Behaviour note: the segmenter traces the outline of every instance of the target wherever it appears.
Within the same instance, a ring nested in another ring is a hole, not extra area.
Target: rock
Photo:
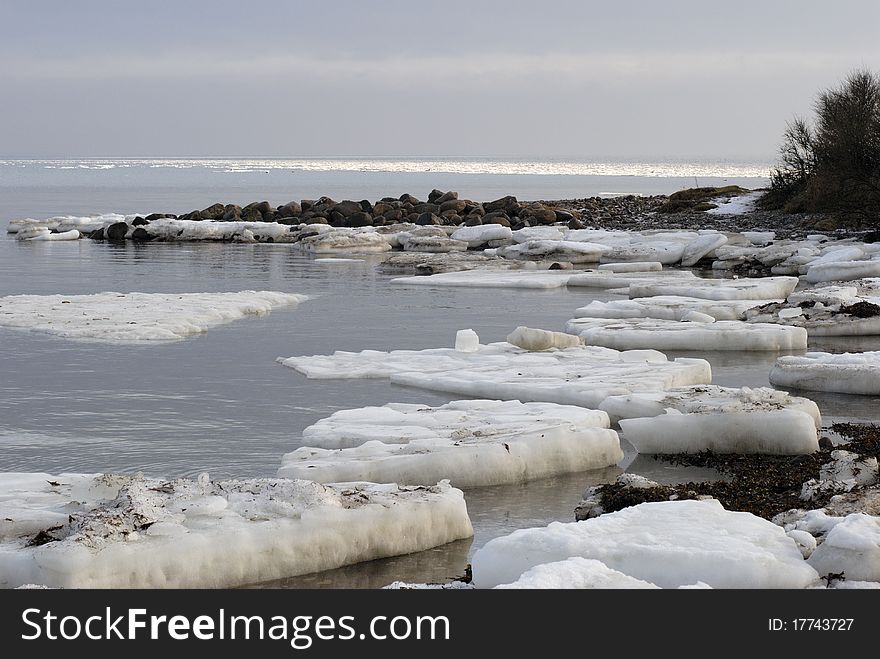
[[[119,242],[124,240],[129,228],[128,224],[124,222],[118,222],[110,225],[106,228],[105,233],[107,239],[113,241]]]
[[[568,223],[568,228],[571,230],[577,230],[585,228],[584,223],[580,220],[576,218],[572,218]]]
[[[880,231],[872,231],[865,234],[862,238],[862,242],[870,244],[880,242]]]
[[[313,200],[301,200],[300,205],[303,212],[311,210],[317,202]]]
[[[373,207],[372,203],[368,200],[364,199],[359,202],[362,211],[368,213],[373,214]]]
[[[104,235],[104,229],[100,228],[89,233],[88,237],[94,240],[104,240],[105,236]]]
[[[456,213],[459,213],[464,211],[468,204],[465,200],[452,199],[440,203],[440,212],[441,214],[448,211],[452,211]]]
[[[576,218],[571,212],[562,209],[554,208],[553,211],[556,216],[556,221],[563,222],[569,222]]]
[[[466,217],[464,221],[464,226],[477,226],[483,224],[483,220],[481,216],[475,214],[471,214]]]
[[[400,196],[399,201],[403,203],[409,203],[415,206],[421,203],[417,198],[407,193]]]
[[[143,226],[149,224],[149,223],[144,217],[138,216],[136,217],[135,217],[131,224],[131,226]]]
[[[436,200],[443,196],[445,193],[437,189],[433,189],[428,196],[428,203],[436,203]]]
[[[458,200],[458,192],[450,191],[445,193],[435,200],[433,202],[441,205],[448,201]]]
[[[396,208],[388,202],[383,200],[378,202],[374,205],[372,210],[373,214],[377,216],[381,216],[390,211]]]
[[[430,203],[422,203],[424,204],[419,204],[413,207],[413,211],[420,214],[420,213],[431,212],[429,213],[439,214],[440,210],[440,206],[438,204]]]
[[[505,213],[498,212],[500,213],[489,213],[483,217],[482,224],[498,224],[503,226],[510,227],[512,223]]]
[[[274,222],[276,218],[276,213],[274,210],[270,210],[261,214],[261,221],[266,222]]]
[[[139,242],[143,242],[148,241],[153,239],[153,236],[148,233],[143,227],[140,226],[134,230],[131,237],[133,241]]]
[[[485,215],[486,212],[482,204],[479,203],[469,202],[465,209],[464,214],[467,215],[475,214],[481,216]]]
[[[391,209],[386,211],[382,216],[386,222],[398,222],[402,221],[403,217],[403,211],[399,209]]]
[[[345,200],[336,204],[332,207],[332,211],[339,213],[346,218],[364,210],[359,202],[349,200]]]
[[[261,213],[254,207],[246,207],[242,209],[241,220],[251,222],[261,222],[263,218]]]
[[[549,225],[556,222],[556,214],[553,210],[546,208],[539,204],[534,204],[529,206],[520,213],[521,216],[531,218],[539,224]]]
[[[443,224],[442,219],[436,215],[428,212],[419,214],[414,224],[421,225],[439,225]]]
[[[216,220],[222,217],[225,211],[225,206],[220,203],[216,203],[200,211],[200,215],[203,220]]]
[[[153,213],[148,215],[144,219],[148,222],[152,222],[153,220],[166,218],[167,217],[175,217],[171,215],[159,213]]]
[[[291,201],[283,205],[278,208],[278,215],[282,218],[293,218],[301,216],[302,212],[302,207],[297,201]]]
[[[328,219],[318,214],[313,214],[315,215],[304,216],[300,218],[300,222],[304,224],[328,224]]]
[[[237,221],[241,216],[242,212],[242,208],[237,205],[230,204],[224,208],[224,212],[221,218],[224,221]]]
[[[346,218],[346,226],[351,227],[363,227],[372,225],[373,221],[372,215],[369,212],[361,211],[353,214]]]
[[[347,221],[347,217],[340,212],[334,209],[335,210],[330,211],[328,218],[330,225],[336,227],[342,227],[346,226]]]
[[[509,215],[519,208],[519,204],[515,196],[506,196],[491,202],[484,203],[483,206],[487,214],[497,211],[503,211]]]

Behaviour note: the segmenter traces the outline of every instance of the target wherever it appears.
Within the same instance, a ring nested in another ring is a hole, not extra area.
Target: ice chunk
[[[813,421],[814,431],[821,427],[821,414],[815,402],[806,398],[792,396],[785,392],[766,387],[756,388],[735,388],[712,385],[696,385],[662,391],[638,393],[609,397],[601,404],[600,409],[606,411],[614,424],[621,419],[662,416],[669,408],[684,414],[721,414],[747,412],[758,414],[771,411],[794,410],[808,415]]]
[[[473,329],[464,329],[456,331],[455,350],[461,352],[476,352],[479,348],[479,337]]]
[[[880,517],[858,513],[849,515],[829,531],[825,539],[810,556],[808,562],[820,575],[841,574],[848,580],[880,582]]]
[[[77,229],[72,229],[68,231],[52,233],[47,230],[29,236],[20,231],[16,238],[28,241],[66,241],[77,240],[81,238],[81,234]]]
[[[727,236],[723,234],[705,234],[688,243],[684,249],[681,261],[682,267],[691,267],[704,258],[708,256],[715,250],[728,242]]]
[[[376,232],[358,231],[347,229],[336,229],[310,236],[304,237],[297,245],[300,249],[318,254],[342,252],[362,253],[383,252],[392,250],[391,245],[385,236]]]
[[[819,352],[811,352],[801,356],[786,356],[778,358],[770,372],[769,379],[774,386],[808,390],[868,395],[880,395],[880,351],[873,352],[833,354]]]
[[[684,322],[701,323],[711,323],[715,322],[715,318],[710,315],[691,310],[683,314],[680,320]]]
[[[607,263],[599,265],[597,269],[600,271],[609,271],[618,273],[647,272],[658,272],[662,271],[663,265],[658,262],[627,262],[623,263]]]
[[[307,299],[304,295],[267,291],[240,291],[242,292],[169,294],[163,293],[125,293],[107,292],[90,295],[19,295],[0,298],[0,326],[46,333],[66,338],[130,344],[158,341],[173,341],[204,332],[210,328],[251,315],[263,315],[278,307],[293,306]]]
[[[575,317],[612,318],[655,318],[667,320],[681,320],[686,313],[693,311],[710,316],[717,320],[741,320],[747,309],[782,300],[714,300],[677,296],[657,296],[628,300],[594,301],[587,305],[576,310]]]
[[[444,237],[411,237],[404,243],[404,250],[410,252],[446,253],[451,252],[462,252],[467,250],[468,246],[467,242]]]
[[[555,349],[562,349],[580,346],[583,342],[576,336],[560,332],[556,332],[519,326],[510,334],[506,337],[508,343],[528,351],[541,351]]]
[[[776,232],[772,231],[744,231],[740,234],[747,239],[752,245],[765,245],[775,240],[776,236]]]
[[[303,442],[310,446],[330,449],[351,448],[377,439],[387,444],[406,443],[415,440],[455,440],[471,437],[493,438],[521,434],[531,428],[553,427],[565,424],[585,428],[608,428],[610,422],[606,412],[579,407],[542,403],[522,403],[515,401],[461,400],[435,408],[417,404],[391,403],[381,407],[369,407],[339,411],[307,428],[302,432]]]
[[[256,242],[293,242],[296,238],[290,230],[290,226],[272,222],[235,222],[180,220],[168,218],[160,218],[152,221],[143,227],[151,237],[163,241],[231,241],[244,235],[247,230]],[[127,237],[130,237],[137,227],[129,226]],[[129,223],[135,218],[127,216],[125,220]],[[107,222],[104,227],[108,226],[113,222]]]
[[[437,408],[408,405],[393,406],[392,410],[407,419],[399,426],[383,425],[387,440],[370,440],[354,447],[335,449],[302,447],[284,456],[278,476],[292,478],[307,478],[325,483],[354,481],[393,482],[404,484],[426,484],[449,478],[457,487],[477,487],[520,482],[614,465],[623,458],[617,434],[608,428],[607,416],[592,410],[548,404],[477,400],[456,402]],[[329,444],[351,444],[353,437],[378,434],[379,428],[366,423],[375,414],[371,408],[362,409],[364,420],[357,420],[358,410],[347,410],[347,422],[334,422],[331,433],[327,427],[321,432]],[[421,422],[424,426],[413,433]]]
[[[662,353],[650,350],[620,352],[603,348],[580,347],[542,352],[528,352],[504,342],[480,346],[476,353],[464,353],[449,349],[434,349],[418,351],[399,350],[390,352],[366,351],[355,353],[340,351],[328,356],[278,358],[279,362],[312,378],[389,378],[399,384],[478,398],[543,402],[595,407],[608,396],[638,391],[655,391],[694,384],[704,384],[711,381],[711,370],[706,360],[680,358],[669,362]]]
[[[631,577],[608,567],[600,561],[578,557],[573,557],[561,561],[538,565],[528,570],[512,583],[494,586],[499,589],[656,589],[659,587],[651,583]]]
[[[875,303],[880,302],[877,298],[868,299],[856,297],[844,306],[840,304],[826,304],[816,301],[814,305],[798,306],[790,306],[786,304],[772,304],[748,310],[745,314],[746,321],[763,323],[770,322],[806,328],[810,336],[867,336],[880,334],[880,307]]]
[[[575,263],[597,263],[602,255],[611,248],[595,243],[572,241],[530,240],[526,242],[499,249],[498,254],[508,259],[548,259],[563,260]]]
[[[821,286],[797,291],[788,296],[788,303],[796,305],[806,302],[815,302],[820,303],[826,306],[850,304],[858,300],[858,288],[855,286]]]
[[[566,331],[581,337],[586,345],[602,346],[622,350],[629,350],[646,348],[660,350],[775,351],[786,350],[805,350],[807,346],[807,332],[804,328],[762,323],[748,323],[740,321],[719,321],[712,323],[683,322],[650,318],[611,319],[582,317],[569,320],[566,326]]]
[[[390,283],[397,284],[432,286],[459,286],[483,288],[505,288],[548,289],[564,287],[573,275],[573,271],[547,270],[538,271],[506,270],[502,271],[468,270],[470,271],[447,272],[426,276],[405,277],[392,279]]]
[[[528,227],[512,232],[511,236],[514,242],[518,243],[522,243],[534,240],[539,240],[560,241],[564,239],[563,231],[560,228],[551,226],[540,226],[536,227]]]
[[[457,229],[451,236],[452,239],[466,242],[471,249],[475,249],[483,246],[489,242],[495,240],[509,240],[512,236],[511,228],[496,224],[486,224],[488,225],[468,226],[463,226]]]
[[[360,483],[326,487],[313,482],[278,479],[229,480],[203,484],[183,479],[168,481],[137,476],[65,474],[0,474],[0,585],[11,588],[28,582],[68,588],[192,588],[227,587],[283,578],[379,558],[423,550],[473,535],[462,493],[445,483],[430,487],[405,487]]]
[[[692,297],[715,300],[743,300],[786,299],[798,284],[797,277],[767,277],[769,278],[715,279],[700,279],[684,282],[661,282],[644,284],[635,282],[630,285],[630,298],[637,298],[661,295],[671,295]]]
[[[847,281],[880,276],[880,260],[862,260],[854,261],[823,263],[809,266],[804,278],[807,282],[814,283],[837,281]]]
[[[610,568],[667,589],[700,581],[716,588],[805,588],[818,582],[818,574],[804,561],[796,544],[781,527],[748,513],[727,511],[715,500],[645,503],[585,521],[569,523],[555,522],[544,528],[522,529],[490,541],[476,552],[472,560],[473,580],[477,588],[489,588],[514,581],[531,568],[577,556],[600,561]]]

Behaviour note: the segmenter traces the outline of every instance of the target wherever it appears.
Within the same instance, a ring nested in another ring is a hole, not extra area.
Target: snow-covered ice
[[[575,273],[571,271],[549,270],[538,271],[526,270],[508,270],[498,271],[476,270],[447,272],[424,276],[419,276],[396,278],[390,281],[394,284],[432,286],[457,286],[484,288],[505,288],[548,289],[564,287],[568,281]]]
[[[166,294],[162,293],[127,293],[107,292],[89,295],[14,295],[0,298],[0,327],[30,330],[68,338],[129,344],[179,340],[195,334],[203,333],[210,328],[251,315],[263,315],[276,308],[296,305],[308,298],[303,295],[269,291],[240,291],[242,292]]]
[[[862,260],[833,262],[810,265],[804,278],[807,282],[814,283],[855,280],[865,278],[880,277],[880,259],[873,260]]]
[[[510,334],[506,338],[508,343],[528,351],[542,351],[554,349],[562,349],[581,346],[583,342],[575,335],[519,326]]]
[[[722,197],[711,200],[717,207],[704,212],[715,215],[739,215],[751,212],[755,209],[755,205],[757,201],[764,193],[763,191],[754,191],[730,197]]]
[[[462,226],[450,235],[452,239],[466,242],[471,249],[475,249],[481,247],[494,240],[508,240],[512,238],[512,233],[510,228],[497,224],[486,224],[488,225],[466,226]]]
[[[634,282],[630,286],[630,298],[637,298],[664,295],[692,297],[715,300],[751,300],[784,299],[794,290],[798,283],[797,277],[769,277],[765,278],[717,279],[696,279],[683,282],[671,281],[667,282],[645,283]]]
[[[711,233],[702,235],[686,245],[683,252],[681,263],[682,267],[691,267],[697,264],[701,260],[709,256],[718,248],[726,244],[729,241],[726,235],[718,233]]]
[[[349,229],[335,229],[305,237],[297,243],[299,249],[318,254],[338,253],[340,252],[363,253],[386,252],[392,249],[391,245],[385,236],[374,231],[357,231]]]
[[[816,304],[804,306],[774,303],[748,310],[745,314],[745,319],[750,322],[766,323],[770,322],[801,327],[805,328],[811,337],[827,336],[863,336],[880,335],[880,306],[876,306],[880,299],[876,298],[865,299],[856,297],[849,302],[842,304],[823,303],[816,300]],[[870,316],[863,311],[872,308],[872,304],[876,315]],[[855,313],[848,312],[849,307],[856,304]]]
[[[772,324],[748,323],[740,321],[694,322],[684,322],[651,318],[633,318],[615,319],[582,317],[569,320],[566,326],[566,332],[580,336],[586,345],[601,346],[621,350],[644,349],[694,351],[706,350],[725,351],[764,351],[805,350],[807,346],[807,331],[803,328]]]
[[[632,577],[610,568],[598,560],[579,557],[572,557],[560,561],[537,565],[526,571],[515,582],[494,586],[498,589],[655,589],[660,588],[652,583]]]
[[[609,263],[601,264],[596,268],[600,271],[606,271],[622,273],[627,273],[640,272],[644,273],[651,272],[658,272],[662,271],[663,265],[658,262],[626,262],[624,263]]]
[[[359,483],[325,486],[309,481],[270,479],[213,481],[204,473],[196,480],[159,480],[139,475],[0,473],[0,587],[14,587],[29,583],[68,588],[194,588],[227,587],[278,579],[431,548],[473,535],[462,492],[444,483],[429,487],[405,487]]]
[[[821,352],[809,352],[802,356],[786,356],[778,358],[770,372],[769,379],[774,386],[808,390],[867,395],[880,395],[880,351],[872,352],[832,354]]]
[[[614,465],[623,458],[617,434],[608,428],[608,418],[604,413],[571,406],[513,401],[455,401],[436,409],[419,405],[392,404],[385,407],[343,411],[321,421],[303,434],[304,441],[330,448],[304,446],[284,456],[278,476],[290,478],[306,478],[324,483],[358,481],[430,484],[448,478],[456,487],[478,487],[520,482]]]
[[[490,541],[475,553],[472,560],[473,580],[477,588],[488,588],[515,581],[528,570],[538,565],[557,562],[576,556],[600,561],[609,568],[667,589],[702,582],[714,588],[805,588],[818,583],[818,573],[805,562],[797,545],[781,527],[749,513],[726,511],[717,500],[688,500],[640,504],[584,521],[569,523],[555,522],[544,528],[522,529]]]
[[[717,320],[741,320],[748,309],[772,303],[776,300],[708,300],[699,298],[676,296],[656,296],[628,300],[594,301],[575,311],[575,317],[610,318],[654,318],[666,320],[682,320],[684,315],[692,311],[708,315]]]
[[[369,350],[358,353],[339,351],[331,355],[279,358],[278,362],[312,378],[389,378],[394,383],[471,397],[529,402],[550,402],[596,408],[608,396],[640,391],[655,391],[694,384],[705,384],[711,382],[711,368],[706,360],[681,358],[669,362],[662,353],[653,350],[619,351],[596,347],[580,347],[531,353],[505,342],[482,345],[474,352],[463,352],[447,348],[383,352]]]
[[[847,516],[830,530],[824,540],[811,554],[808,562],[820,575],[837,574],[843,573],[845,580],[880,582],[880,517],[859,513]]]
[[[249,232],[254,241],[266,242],[270,239],[274,242],[293,242],[295,238],[288,225],[266,222],[231,222],[182,220],[167,218],[155,219],[144,227],[150,236],[163,241],[230,241]],[[130,226],[134,216],[127,216],[125,220],[129,223],[127,237],[131,237],[133,233],[138,227]],[[112,223],[107,222],[104,229]]]
[[[813,401],[766,388],[753,389],[700,386],[653,394],[647,393],[607,398],[599,407],[617,419],[626,439],[641,453],[697,453],[708,449],[717,453],[796,455],[813,453],[818,449],[818,431],[821,421],[819,410]]]
[[[530,240],[525,242],[498,249],[498,255],[511,259],[545,259],[562,260],[574,263],[598,263],[602,255],[611,248],[595,243],[572,241],[542,240]]]

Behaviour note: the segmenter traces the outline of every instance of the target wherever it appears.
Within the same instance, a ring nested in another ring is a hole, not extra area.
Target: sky
[[[809,116],[816,94],[858,67],[880,72],[880,3],[875,0],[652,1],[616,0],[469,1],[325,0],[152,0],[148,2],[0,0],[0,157],[439,156],[772,159],[787,121],[797,114]]]

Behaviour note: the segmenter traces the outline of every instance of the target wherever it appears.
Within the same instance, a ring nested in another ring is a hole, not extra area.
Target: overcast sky
[[[564,0],[496,1],[197,0],[164,2],[1,0],[0,5],[0,157],[171,156],[460,155],[508,156],[773,158],[784,123],[796,113],[809,113],[815,94],[858,66],[880,71],[880,2],[873,0],[689,1]]]

